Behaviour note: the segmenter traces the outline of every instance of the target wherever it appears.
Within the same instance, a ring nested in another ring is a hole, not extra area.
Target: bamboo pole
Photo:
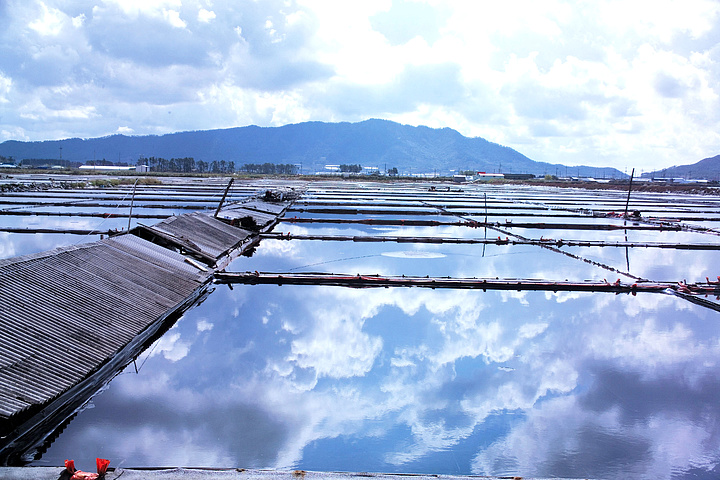
[[[412,287],[453,289],[503,290],[526,291],[553,291],[628,293],[632,294],[643,293],[671,293],[676,291],[684,295],[720,295],[720,283],[688,284],[680,282],[647,282],[624,283],[619,280],[613,283],[606,281],[553,281],[525,279],[473,278],[393,276],[370,275],[344,275],[320,273],[277,273],[255,272],[236,273],[216,272],[214,276],[214,282],[220,284],[244,284],[307,285],[340,286],[358,288],[397,287]]]
[[[652,248],[689,250],[720,250],[720,244],[702,243],[687,243],[683,244],[662,242],[613,242],[589,240],[543,239],[503,239],[499,237],[495,239],[479,238],[462,238],[415,236],[361,236],[339,235],[299,235],[288,233],[269,233],[260,235],[260,239],[289,240],[349,241],[370,243],[379,242],[434,244],[478,244],[501,245],[543,245],[580,247]]]
[[[490,222],[486,223],[470,220],[451,222],[428,220],[398,219],[355,219],[321,218],[284,217],[279,221],[287,223],[350,224],[389,226],[461,226],[477,228],[485,226],[490,227],[537,229],[572,230],[596,230],[600,231],[623,230],[678,231],[682,229],[677,225],[632,225],[628,226],[609,224],[583,224],[553,223],[539,222],[535,223],[521,222]]]
[[[65,229],[43,228],[26,228],[4,227],[0,227],[1,232],[13,233],[34,234],[40,233],[55,234],[91,235],[113,235],[121,232],[117,230],[110,229],[106,230],[84,229]]]
[[[630,198],[632,187],[634,172],[635,169],[633,168],[631,173],[628,191],[626,203],[625,205],[624,216],[626,219],[628,216],[628,211]]]
[[[115,208],[119,206],[128,206],[127,203],[118,204],[79,202],[50,203],[34,202],[24,203],[20,205],[12,203],[20,208],[35,207],[76,207],[109,208]],[[169,204],[161,199],[151,200],[154,202],[164,202],[162,203],[144,203],[136,207],[141,208],[166,209],[179,209],[200,210],[205,208],[209,208],[209,205],[214,205],[215,202],[206,201],[182,200],[193,203],[193,205],[185,205]],[[3,215],[10,210],[2,210]]]
[[[109,213],[87,212],[67,212],[69,211],[59,212],[29,211],[26,210],[6,211],[0,210],[0,216],[49,216],[72,217],[84,217],[107,218],[123,218],[126,216],[121,213]],[[140,214],[136,213],[132,216],[137,219],[162,219],[169,218],[172,214]]]
[[[229,181],[221,199],[214,214],[214,217],[217,218],[218,214],[219,214],[226,197],[232,184],[233,184],[234,178],[231,177]]]

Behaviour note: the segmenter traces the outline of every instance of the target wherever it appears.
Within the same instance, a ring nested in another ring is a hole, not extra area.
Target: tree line
[[[363,169],[361,165],[357,164],[353,164],[349,165],[347,164],[343,164],[339,166],[339,168],[340,172],[351,173],[358,173],[362,172]]]
[[[195,172],[202,173],[234,173],[236,170],[234,161],[228,162],[224,160],[207,162],[202,160],[196,160],[192,157],[175,158],[167,159],[160,157],[152,157],[146,158],[142,157],[137,161],[137,165],[147,165],[152,172],[164,172],[187,173]]]
[[[199,173],[230,174],[240,171],[249,173],[262,174],[287,174],[292,175],[298,173],[298,167],[291,164],[275,164],[271,163],[255,164],[245,164],[237,168],[234,161],[219,160],[215,160],[208,162],[201,160],[196,160],[192,157],[175,158],[167,159],[160,157],[142,157],[137,161],[137,165],[147,165],[152,172],[167,172],[186,173],[195,172]]]
[[[288,164],[281,164],[266,163],[262,164],[244,164],[239,170],[249,173],[262,174],[268,174],[293,175],[298,173],[298,169],[296,165]]]

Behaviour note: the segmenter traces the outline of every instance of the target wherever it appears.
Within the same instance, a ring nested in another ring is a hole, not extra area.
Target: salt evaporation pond
[[[110,458],[113,466],[201,466],[347,471],[406,472],[588,478],[713,478],[720,460],[720,318],[718,312],[671,295],[450,290],[410,288],[350,289],[343,287],[219,285],[206,301],[190,311],[150,349],[120,375],[70,423],[36,465],[61,465],[66,458]],[[619,275],[603,267],[532,245],[469,245],[265,239],[251,258],[241,257],[231,264],[228,271],[311,272],[614,281]],[[719,251],[642,248],[564,247],[567,252],[656,281],[700,281],[720,275]],[[462,186],[462,195],[504,201],[516,208],[527,202],[562,208],[616,209],[624,193],[480,186]],[[437,236],[460,238],[495,238],[499,233],[460,226],[389,226],[287,222],[274,229],[295,235]],[[309,193],[327,202],[336,193],[355,206],[364,197],[364,209],[391,199],[412,203],[415,195],[429,202],[427,185],[319,184],[309,184]],[[549,230],[511,229],[531,238],[582,238],[660,242],[717,243],[718,236],[694,232]],[[638,195],[637,202],[719,211],[720,203],[716,198]],[[288,212],[288,218],[395,218],[392,213],[351,215]],[[2,252],[24,252],[29,235],[0,234]],[[603,221],[579,214],[576,218],[543,220],[585,223]],[[32,248],[50,248],[59,236],[55,235]],[[454,221],[450,216],[428,217],[440,221]]]

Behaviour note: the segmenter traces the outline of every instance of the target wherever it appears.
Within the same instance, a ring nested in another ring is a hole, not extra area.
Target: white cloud
[[[163,10],[163,16],[168,23],[172,26],[176,28],[185,28],[188,24],[182,20],[178,11],[172,10]]]
[[[329,310],[321,310],[317,312],[316,319],[317,325],[305,335],[293,340],[290,361],[300,368],[312,368],[316,373],[318,377],[326,377],[339,378],[364,375],[371,369],[376,358],[382,348],[382,340],[378,337],[370,336],[362,331],[362,321],[346,314],[343,308]]]
[[[98,0],[93,3],[49,0],[42,2],[17,2],[6,6],[6,39],[3,71],[19,94],[3,97],[3,131],[39,140],[62,136],[101,136],[114,132],[118,125],[126,125],[140,135],[253,124],[276,125],[312,120],[339,121],[382,117],[406,123],[455,128],[465,135],[477,135],[514,147],[535,160],[649,168],[697,161],[720,151],[720,67],[716,41],[720,8],[715,1],[695,0],[679,5],[671,0],[591,3],[578,4],[571,1],[494,3],[455,1],[370,1],[332,2],[327,0],[211,2],[184,3],[179,0]],[[74,92],[53,110],[70,112],[61,124],[38,127],[31,122],[42,115],[16,115],[48,95],[48,88],[69,84]],[[76,114],[79,95],[102,114],[103,122],[92,115]],[[162,105],[157,111],[148,111],[148,105]],[[172,110],[183,115],[158,115]]]
[[[214,11],[207,10],[203,8],[201,8],[198,12],[198,21],[202,22],[203,23],[208,23],[217,17]]]
[[[0,72],[0,103],[8,103],[9,101],[8,96],[10,93],[12,86],[12,79],[5,76]]]
[[[215,324],[211,322],[206,319],[199,319],[197,323],[197,331],[200,332],[204,332],[212,330]]]
[[[117,8],[124,14],[131,17],[136,17],[143,15],[161,17],[165,17],[165,12],[179,9],[182,5],[181,0],[102,0],[103,4]]]
[[[72,23],[75,28],[79,28],[83,26],[85,22],[86,18],[85,14],[81,14],[77,16],[72,18]]]
[[[166,334],[159,340],[157,342],[151,355],[162,354],[167,361],[176,362],[186,357],[188,353],[190,346],[187,342],[181,340],[181,334],[178,332],[173,332],[171,331]]]
[[[63,27],[65,18],[66,17],[61,11],[56,8],[49,8],[46,4],[41,2],[40,5],[42,9],[42,16],[39,18],[31,22],[28,26],[37,33],[43,36],[54,36],[58,35]]]

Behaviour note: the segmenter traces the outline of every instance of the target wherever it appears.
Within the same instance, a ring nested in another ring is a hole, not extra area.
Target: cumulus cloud
[[[353,121],[382,117],[411,124],[453,128],[468,136],[479,136],[516,148],[535,160],[651,168],[695,161],[716,154],[720,146],[720,69],[717,38],[720,9],[715,1],[696,0],[683,3],[634,1],[579,4],[570,1],[497,3],[415,0],[331,3],[325,0],[256,1],[100,0],[89,2],[37,0],[3,2],[1,23],[2,77],[12,81],[13,95],[5,95],[0,81],[0,130],[6,138],[45,140],[70,136],[103,136],[127,125],[140,135],[256,124],[272,126],[309,120]],[[76,112],[81,104],[94,109],[99,115],[21,115],[49,98],[58,87],[70,90],[54,110]],[[40,128],[37,118],[49,120]]]
[[[198,11],[198,21],[205,23],[209,23],[211,21],[216,18],[216,14],[213,11],[202,8]]]
[[[370,336],[363,332],[361,319],[348,317],[343,307],[334,310],[317,312],[317,326],[303,336],[293,341],[291,353],[289,360],[300,368],[311,368],[316,372],[318,377],[329,376],[335,378],[364,375],[371,369],[377,355],[383,346],[380,338]]]
[[[12,85],[12,81],[10,78],[6,77],[0,72],[0,103],[8,103],[9,101],[8,96],[11,90]]]

